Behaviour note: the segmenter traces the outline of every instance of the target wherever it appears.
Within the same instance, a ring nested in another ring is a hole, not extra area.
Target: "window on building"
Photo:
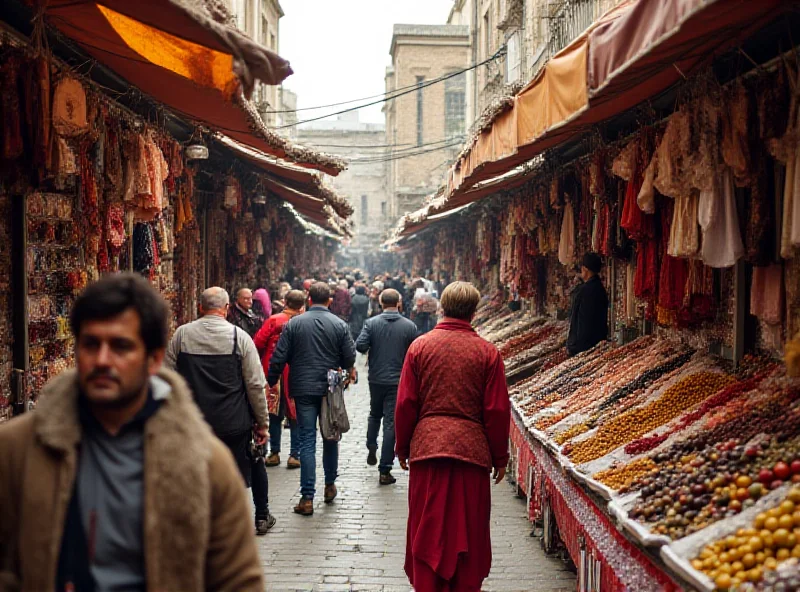
[[[271,33],[270,36],[270,43],[269,48],[273,50],[273,51],[277,51],[276,40],[275,34]]]
[[[386,201],[382,201],[381,204],[381,215],[384,219],[386,217],[387,211],[387,203]]]
[[[521,75],[521,59],[519,37],[519,31],[515,31],[507,40],[506,73],[506,83],[510,84],[520,79]]]
[[[252,9],[252,0],[244,0],[244,17],[245,21],[244,26],[245,33],[252,38],[256,38],[256,32],[253,32]]]
[[[361,195],[361,222],[362,226],[366,226],[368,223],[368,200],[367,195]]]
[[[492,41],[491,15],[489,11],[487,11],[483,19],[483,35],[484,57],[488,57],[491,52],[492,46],[491,39]]]
[[[466,114],[466,74],[462,73],[445,80],[445,137],[449,139],[464,135]]]
[[[417,145],[421,146],[423,143],[423,88],[419,88],[416,94],[417,104]],[[416,76],[416,82],[418,87],[421,87],[425,79],[424,76]]]
[[[260,42],[262,46],[269,47],[268,44],[269,26],[268,19],[262,13],[261,22],[261,31]]]

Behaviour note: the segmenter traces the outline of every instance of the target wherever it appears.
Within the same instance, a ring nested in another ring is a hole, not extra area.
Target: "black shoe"
[[[256,525],[256,535],[261,536],[266,535],[269,530],[275,526],[276,522],[276,518],[272,515],[268,514],[267,518],[260,520],[256,520],[255,527]]]
[[[371,449],[370,447],[367,459],[367,463],[369,466],[373,466],[377,465],[378,461],[376,452],[378,451],[375,449]]]
[[[381,473],[379,481],[380,485],[390,485],[395,484],[397,480],[390,472],[386,473]]]

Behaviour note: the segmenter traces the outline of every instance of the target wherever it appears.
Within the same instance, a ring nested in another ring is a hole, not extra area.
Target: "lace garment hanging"
[[[669,240],[667,250],[668,255],[672,257],[690,258],[696,255],[699,247],[698,203],[699,199],[697,191],[693,191],[686,197],[675,198],[671,225],[669,229]]]
[[[736,184],[741,187],[749,185],[751,176],[748,130],[749,95],[746,88],[741,81],[733,84],[726,98],[726,107],[723,118],[723,137],[721,145],[721,151],[724,162],[731,168]]]

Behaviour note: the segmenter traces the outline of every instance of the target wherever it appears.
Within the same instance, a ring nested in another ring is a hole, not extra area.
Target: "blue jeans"
[[[274,415],[270,414],[270,423],[269,427],[270,441],[270,453],[277,454],[281,452],[281,441],[283,429],[283,412],[279,415]],[[297,422],[290,422],[290,456],[299,459],[299,442]]]
[[[395,454],[395,411],[398,385],[381,385],[369,382],[370,394],[370,409],[368,421],[367,440],[367,448],[371,450],[378,450],[377,440],[381,425],[383,422],[383,434],[379,470],[381,474],[389,473],[393,467]]]
[[[295,397],[298,423],[300,459],[301,463],[301,495],[306,498],[313,499],[316,491],[316,456],[317,424],[320,416],[322,400],[321,396]],[[339,449],[338,442],[323,440],[323,465],[326,485],[333,484],[338,476],[338,459]]]

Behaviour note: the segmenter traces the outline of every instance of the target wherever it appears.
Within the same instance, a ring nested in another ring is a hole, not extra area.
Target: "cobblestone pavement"
[[[362,380],[346,396],[352,426],[341,442],[338,488],[339,496],[332,506],[322,503],[323,478],[321,460],[318,456],[318,489],[314,516],[309,518],[293,514],[292,509],[299,498],[299,470],[288,471],[285,466],[289,435],[284,431],[282,465],[269,469],[270,508],[278,523],[266,536],[257,538],[269,592],[304,591],[335,592],[409,592],[410,587],[403,569],[404,558],[408,476],[397,467],[394,472],[399,481],[393,486],[379,486],[377,467],[367,466],[365,441],[369,399],[366,368],[360,367]],[[493,488],[492,533],[494,556],[492,572],[483,585],[486,592],[570,592],[575,590],[574,575],[564,569],[560,561],[546,557],[540,549],[538,540],[529,537],[530,526],[524,515],[524,503],[514,496],[510,484],[501,484]]]

